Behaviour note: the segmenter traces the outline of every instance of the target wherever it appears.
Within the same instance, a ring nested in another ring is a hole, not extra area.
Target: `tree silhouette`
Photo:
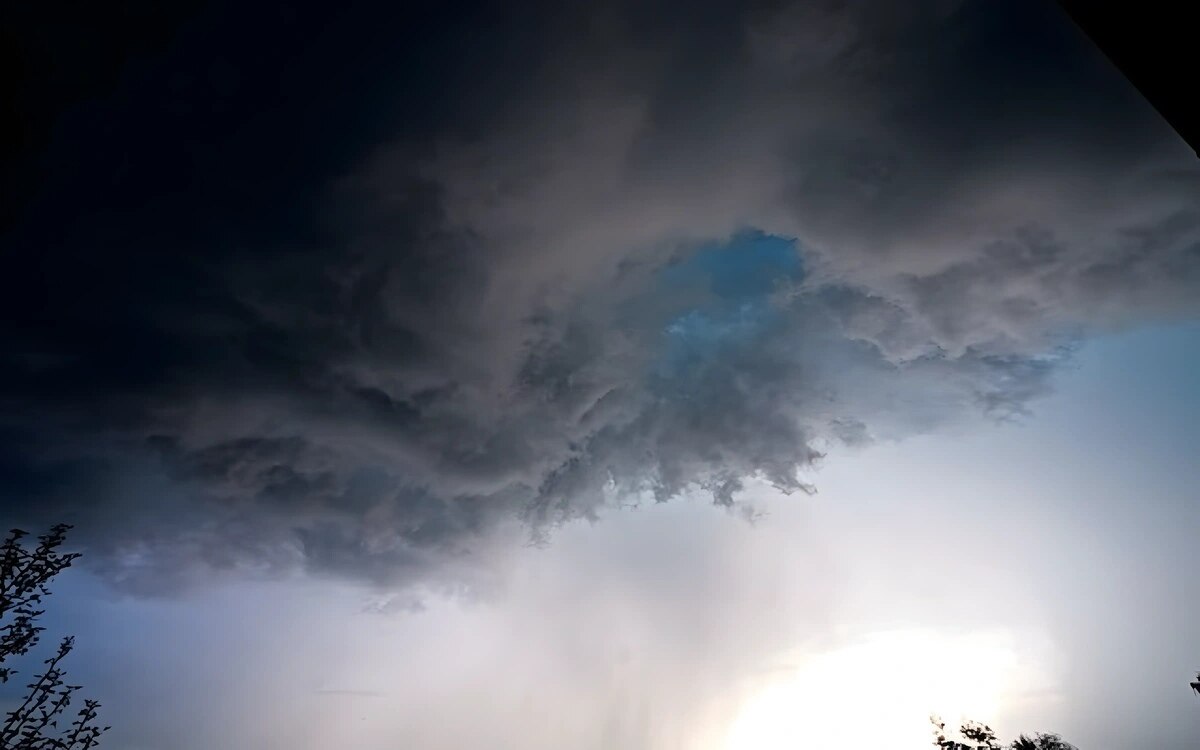
[[[1032,737],[1021,735],[1011,746],[1012,750],[1075,750],[1074,746],[1062,740],[1058,735],[1039,733]]]
[[[948,738],[944,722],[934,716],[930,718],[935,728],[933,745],[941,750],[1077,750],[1074,746],[1062,740],[1058,735],[1038,733],[1032,736],[1022,735],[1006,746],[999,740],[995,731],[988,726],[979,722],[969,721],[963,724],[959,730],[960,740]]]
[[[28,549],[21,540],[29,534],[14,528],[0,546],[0,683],[6,683],[18,672],[9,666],[9,659],[25,655],[38,644],[44,628],[38,625],[38,618],[45,612],[39,606],[49,594],[48,582],[72,564],[79,554],[58,552],[70,525],[56,525],[37,539],[38,545]],[[44,668],[26,685],[27,691],[15,708],[7,713],[0,730],[0,750],[88,750],[97,746],[100,737],[109,727],[96,724],[100,703],[86,699],[70,723],[60,727],[60,719],[65,721],[75,693],[81,686],[66,684],[62,662],[73,648],[74,638],[66,637],[60,642],[56,653],[43,661]]]

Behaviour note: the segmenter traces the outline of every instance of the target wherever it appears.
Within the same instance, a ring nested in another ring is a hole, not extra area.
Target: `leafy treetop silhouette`
[[[58,552],[70,527],[60,523],[38,538],[36,546],[28,547],[21,543],[28,533],[14,528],[0,546],[0,683],[6,683],[18,672],[9,665],[11,658],[23,656],[38,645],[44,628],[37,623],[45,611],[39,606],[50,593],[46,584],[75,561],[80,554]],[[32,677],[20,702],[8,713],[0,727],[0,750],[90,750],[98,745],[100,737],[109,727],[96,724],[100,703],[87,698],[68,725],[60,726],[79,686],[66,683],[62,662],[74,647],[74,638],[66,637],[60,642],[56,653],[43,661],[44,668]]]
[[[960,740],[948,738],[944,722],[935,717],[930,717],[935,729],[934,746],[940,750],[1078,750],[1075,746],[1062,740],[1059,735],[1038,733],[1032,736],[1021,735],[1014,741],[1006,745],[999,740],[995,731],[988,725],[972,721],[965,722],[959,729]]]

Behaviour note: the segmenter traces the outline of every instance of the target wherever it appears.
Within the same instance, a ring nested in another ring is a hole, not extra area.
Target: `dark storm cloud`
[[[810,490],[802,475],[830,444],[905,436],[975,411],[1008,418],[1045,390],[1068,345],[1092,328],[1193,313],[1200,257],[1200,176],[1187,150],[1048,3],[931,2],[908,8],[816,3],[688,6],[654,3],[585,11],[482,8],[381,12],[354,4],[335,12],[281,6],[268,12],[212,6],[188,14],[165,51],[127,62],[111,91],[61,110],[50,146],[36,155],[47,177],[5,239],[2,486],[11,517],[25,524],[74,519],[97,567],[130,588],[168,591],[221,570],[279,573],[298,568],[389,581],[465,581],[496,527],[521,518],[539,530],[630,494],[665,500],[694,487],[731,506],[751,476],[789,492]]]

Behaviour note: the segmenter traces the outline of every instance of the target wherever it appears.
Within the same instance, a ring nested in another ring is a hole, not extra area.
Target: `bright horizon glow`
[[[932,733],[929,715],[939,714],[950,727],[971,718],[991,723],[1004,710],[1007,697],[1017,690],[1028,689],[1031,676],[1023,667],[1008,633],[984,633],[965,636],[943,636],[929,629],[875,633],[851,645],[806,658],[788,677],[774,680],[743,705],[729,730],[723,750],[832,750],[845,747],[851,737],[855,747],[884,747],[905,750],[930,747]]]

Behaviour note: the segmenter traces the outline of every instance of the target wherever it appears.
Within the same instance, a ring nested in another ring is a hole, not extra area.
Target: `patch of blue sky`
[[[690,372],[711,361],[728,348],[746,344],[764,333],[780,313],[771,303],[771,296],[781,285],[798,282],[803,276],[802,261],[794,239],[749,230],[736,235],[728,241],[703,247],[686,259],[663,269],[657,293],[685,300],[684,307],[663,327],[664,349],[654,375],[663,384],[686,378]]]
[[[768,296],[782,281],[798,281],[803,275],[802,262],[794,239],[753,230],[738,233],[728,241],[708,245],[701,248],[688,258],[663,269],[660,279],[664,291],[685,288],[705,288],[715,299],[731,303],[741,303]]]

